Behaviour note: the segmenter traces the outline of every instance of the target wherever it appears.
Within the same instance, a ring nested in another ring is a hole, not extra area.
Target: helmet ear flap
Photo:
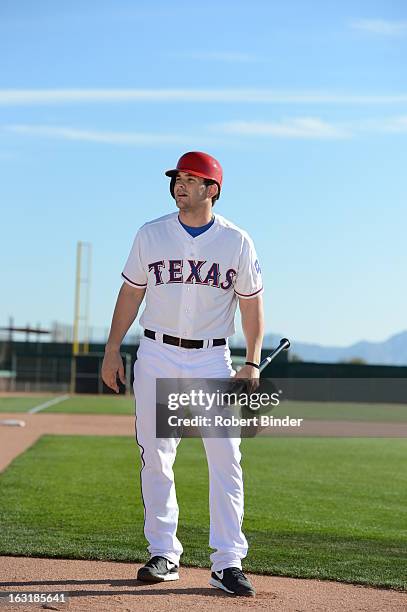
[[[172,176],[170,182],[170,191],[171,195],[175,200],[174,190],[176,177],[174,176]]]

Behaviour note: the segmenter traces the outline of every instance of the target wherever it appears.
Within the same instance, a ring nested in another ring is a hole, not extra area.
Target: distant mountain
[[[395,335],[382,342],[374,342],[362,341],[347,347],[324,346],[316,344],[312,344],[297,342],[291,339],[291,345],[290,354],[295,355],[303,361],[326,363],[345,361],[357,358],[363,359],[367,364],[398,365],[407,365],[407,330]],[[267,334],[264,339],[263,347],[277,346],[281,336],[274,334]]]

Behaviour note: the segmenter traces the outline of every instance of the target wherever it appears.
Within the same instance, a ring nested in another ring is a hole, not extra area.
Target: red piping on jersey
[[[249,294],[242,294],[234,290],[236,294],[241,296],[244,297],[251,297],[257,294],[261,291],[262,291],[263,287],[262,286],[259,290],[253,293]]]
[[[142,287],[146,287],[147,286],[147,282],[146,284],[139,284],[134,282],[122,273],[121,274],[123,278],[124,278],[132,284],[136,286]]]

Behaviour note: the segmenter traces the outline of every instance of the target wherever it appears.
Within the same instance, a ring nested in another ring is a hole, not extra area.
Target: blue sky
[[[108,326],[121,280],[120,275],[137,228],[148,220],[175,210],[164,172],[187,150],[205,150],[217,157],[224,167],[224,193],[214,209],[248,231],[255,241],[265,280],[266,329],[302,341],[344,345],[363,339],[380,340],[407,328],[406,253],[407,199],[407,5],[401,0],[365,1],[205,2],[205,6],[184,2],[76,1],[0,1],[0,134],[1,276],[0,327],[13,315],[16,325],[73,321],[76,242],[80,240],[92,242],[93,258],[90,312],[93,326]]]

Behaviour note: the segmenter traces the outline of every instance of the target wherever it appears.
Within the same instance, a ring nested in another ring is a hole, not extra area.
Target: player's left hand
[[[259,380],[260,376],[260,372],[258,368],[248,365],[244,365],[237,373],[234,378],[237,379],[244,379],[246,383],[247,387],[247,392],[251,393],[257,390],[260,384]]]

